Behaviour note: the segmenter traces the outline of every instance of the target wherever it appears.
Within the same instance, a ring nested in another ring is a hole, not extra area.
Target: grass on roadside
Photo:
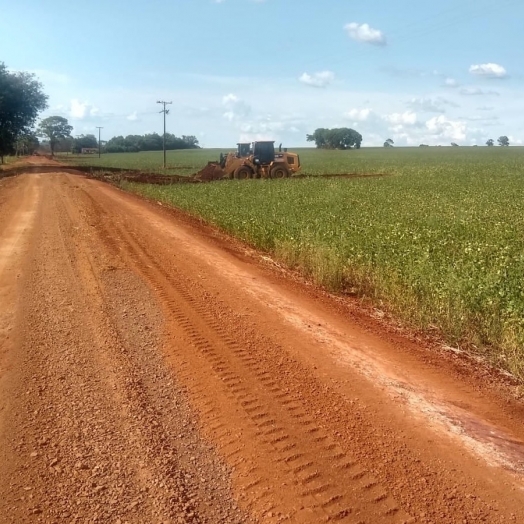
[[[6,167],[10,164],[11,164],[17,160],[18,160],[18,157],[9,155],[4,157],[4,163],[2,164],[0,164],[0,169],[2,169]]]

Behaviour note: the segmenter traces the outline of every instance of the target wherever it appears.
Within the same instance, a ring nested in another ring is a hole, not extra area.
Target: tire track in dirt
[[[189,338],[193,346],[200,350],[218,379],[224,382],[227,388],[227,396],[242,407],[255,429],[255,437],[269,447],[270,461],[286,469],[287,483],[301,483],[304,488],[299,490],[298,496],[304,498],[304,505],[337,520],[353,514],[373,519],[378,523],[380,514],[374,511],[368,516],[364,508],[370,504],[383,502],[389,506],[382,510],[382,516],[394,516],[399,510],[386,494],[384,489],[353,459],[349,459],[337,444],[306,413],[300,403],[290,397],[278,385],[271,375],[244,347],[228,338],[228,333],[214,317],[193,299],[188,289],[183,286],[183,280],[167,278],[163,290],[168,286],[177,289],[179,296],[175,298],[165,293],[160,294],[168,302],[174,318]],[[361,499],[354,508],[340,490],[339,483],[346,489],[356,481],[355,490],[361,489]],[[236,447],[226,455],[227,459],[239,452],[240,448]],[[328,470],[338,470],[337,475],[327,475]],[[367,493],[376,488],[380,493]],[[274,479],[265,479],[270,485]],[[185,302],[183,309],[178,305]],[[325,458],[321,463],[318,457]],[[205,401],[212,400],[210,395]]]
[[[281,387],[257,357],[252,356],[252,348],[247,348],[231,338],[231,334],[201,300],[195,299],[190,284],[176,271],[167,271],[139,245],[139,239],[133,237],[125,227],[120,227],[113,221],[104,220],[98,225],[103,230],[106,223],[112,223],[112,231],[104,230],[103,238],[116,257],[125,253],[156,288],[171,314],[172,331],[185,336],[186,358],[194,360],[193,348],[200,352],[200,371],[186,365],[182,372],[188,380],[193,380],[195,385],[191,390],[208,409],[203,413],[210,416],[211,429],[221,444],[222,453],[250,480],[244,487],[247,492],[256,490],[247,507],[256,514],[275,516],[276,521],[285,516],[295,522],[314,522],[349,519],[353,522],[411,522],[410,516],[401,510],[385,489],[354,457],[350,457],[322,428],[315,419],[307,414],[300,401],[295,399]],[[231,435],[232,422],[214,398],[220,389],[229,404],[235,404],[244,415],[237,425],[237,430],[246,433],[246,425],[250,426],[249,437],[261,456],[257,462],[247,462],[237,438]],[[279,500],[276,489],[280,484],[294,490],[293,507],[289,507],[289,499],[265,505],[267,499]],[[199,374],[209,382],[210,372],[216,379],[213,387],[200,388],[201,379],[195,378]],[[91,201],[99,217],[103,212],[96,202]],[[271,477],[267,476],[267,464],[273,465]]]
[[[221,410],[212,403],[218,390],[243,411],[251,427],[252,445],[264,451],[263,464],[274,465],[273,477],[256,476],[260,468],[256,465],[249,467],[248,474],[255,479],[245,486],[246,491],[257,487],[258,493],[248,507],[256,513],[275,513],[275,517],[288,514],[292,521],[313,522],[350,519],[355,522],[408,522],[411,518],[398,507],[383,487],[359,463],[340,448],[305,411],[299,402],[289,397],[260,363],[245,347],[230,338],[230,334],[204,305],[195,299],[181,275],[167,273],[157,261],[143,250],[125,229],[117,226],[118,234],[106,232],[105,240],[115,254],[125,249],[127,255],[155,286],[171,313],[171,323],[177,323],[172,329],[179,334],[182,330],[186,339],[185,345],[191,353],[192,347],[200,351],[202,357],[200,365],[209,379],[209,371],[216,375],[213,387],[192,389],[208,407],[208,413],[217,413],[212,427],[221,441],[230,433],[231,421],[219,415]],[[303,510],[290,507],[283,500],[280,506],[265,507],[263,501],[269,498],[278,499],[278,494],[274,490],[283,483],[296,491],[296,499]],[[243,452],[234,438],[223,442],[222,451],[228,460]],[[113,237],[125,241],[116,247],[112,243]],[[245,428],[246,420],[238,424],[238,430]],[[195,373],[195,369],[187,369],[189,377]],[[348,491],[353,492],[352,498],[347,496]],[[244,461],[242,456],[236,467]]]
[[[108,265],[109,259],[96,242],[87,215],[78,202],[78,187],[58,175],[46,175],[42,180],[42,192],[26,284],[23,289],[24,318],[20,320],[18,329],[24,333],[11,358],[16,380],[2,387],[1,396],[11,400],[6,412],[6,430],[0,441],[0,522],[75,522],[184,523],[247,522],[247,518],[235,507],[228,492],[227,469],[214,455],[212,448],[200,439],[187,401],[165,365],[157,346],[161,331],[161,315],[143,282],[124,268],[118,271]]]

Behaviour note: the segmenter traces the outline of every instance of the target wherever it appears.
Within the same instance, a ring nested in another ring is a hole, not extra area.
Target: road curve
[[[524,406],[504,392],[481,382],[482,374],[447,357],[421,348],[355,313],[336,300],[289,278],[267,259],[177,213],[81,175],[56,172],[0,179],[0,522],[175,523],[179,522],[422,523],[524,522]]]

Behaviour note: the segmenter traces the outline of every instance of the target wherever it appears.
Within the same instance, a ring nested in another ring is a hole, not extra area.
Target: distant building
[[[82,148],[81,150],[81,154],[97,154],[98,152],[98,148]]]

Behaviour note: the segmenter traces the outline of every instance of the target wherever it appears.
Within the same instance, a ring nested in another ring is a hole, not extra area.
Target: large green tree
[[[330,149],[348,149],[353,147],[359,149],[363,140],[361,134],[354,130],[349,128],[333,128],[333,129],[317,128],[314,133],[310,135],[306,135],[307,141],[315,142],[317,148]]]
[[[44,137],[48,140],[52,157],[54,154],[55,148],[60,140],[70,137],[73,129],[66,118],[59,116],[50,116],[40,122],[37,132],[38,136]]]
[[[498,141],[499,145],[505,147],[509,146],[510,144],[509,140],[507,136],[500,136],[497,141]]]
[[[17,137],[15,144],[15,152],[17,155],[30,155],[34,153],[39,147],[39,140],[34,132],[24,132]]]
[[[73,140],[73,144],[72,148],[75,153],[80,153],[83,148],[87,148],[96,149],[98,148],[98,139],[92,134],[88,134],[86,135],[79,135]]]
[[[40,112],[47,108],[47,96],[43,92],[42,84],[36,79],[35,75],[25,72],[12,72],[8,70],[4,63],[0,61],[0,162],[3,163],[3,157],[7,154],[14,152],[18,138],[30,132]]]

